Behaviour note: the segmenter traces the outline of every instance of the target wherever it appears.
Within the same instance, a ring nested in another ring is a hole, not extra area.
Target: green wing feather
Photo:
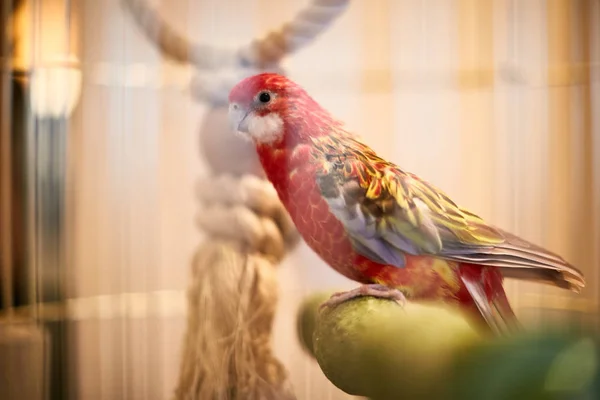
[[[583,275],[559,256],[490,225],[478,216],[460,207],[438,188],[376,155],[374,151],[355,138],[345,133],[338,135],[334,134],[314,140],[314,159],[320,166],[317,175],[317,183],[332,212],[343,224],[357,252],[377,262],[383,262],[400,267],[404,266],[404,254],[427,254],[450,260],[502,268],[506,276],[545,282],[576,290],[584,286]]]

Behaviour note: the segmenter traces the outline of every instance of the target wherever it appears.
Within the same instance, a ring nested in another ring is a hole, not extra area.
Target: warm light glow
[[[81,93],[81,72],[78,68],[59,65],[37,67],[32,70],[30,85],[30,100],[33,113],[39,117],[67,117],[70,115],[77,104]]]
[[[80,98],[81,86],[81,72],[79,68],[79,59],[76,54],[78,49],[78,21],[70,3],[59,0],[49,0],[41,2],[24,1],[14,14],[8,27],[12,26],[13,37],[15,45],[12,61],[12,67],[16,70],[26,71],[30,73],[31,104],[32,110],[37,116],[69,116]]]

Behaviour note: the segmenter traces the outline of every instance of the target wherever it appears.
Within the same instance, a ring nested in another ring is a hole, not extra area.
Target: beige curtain
[[[509,282],[509,294],[518,312],[533,323],[546,319],[538,307],[571,308],[597,313],[600,248],[600,5],[597,1],[541,0],[500,0],[488,1],[356,0],[341,19],[314,43],[284,63],[292,77],[303,84],[321,103],[359,132],[382,154],[446,190],[456,201],[495,223],[564,255],[587,274],[589,287],[580,297],[532,284]],[[72,119],[69,145],[67,289],[77,314],[71,330],[78,350],[74,354],[74,397],[89,399],[166,399],[171,394],[179,364],[179,352],[185,320],[184,293],[192,254],[201,237],[193,222],[198,209],[193,193],[196,179],[205,172],[197,146],[197,128],[206,109],[190,100],[186,87],[189,71],[164,61],[119,7],[118,1],[75,1],[81,23],[73,34],[79,36],[84,77],[81,101]],[[310,292],[322,288],[354,286],[328,268],[303,245],[280,268],[282,296],[277,319],[275,347],[288,368],[299,399],[349,399],[326,380],[315,363],[302,353],[295,337],[294,319],[298,303]],[[225,45],[241,44],[286,20],[308,1],[167,0],[150,2],[183,34]]]

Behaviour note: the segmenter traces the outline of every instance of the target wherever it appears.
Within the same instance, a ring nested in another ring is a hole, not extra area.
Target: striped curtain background
[[[360,134],[384,156],[444,189],[454,199],[492,222],[562,254],[585,272],[590,287],[580,296],[532,284],[508,282],[509,294],[518,313],[532,323],[542,323],[556,314],[539,308],[598,312],[600,269],[600,3],[592,0],[450,0],[353,0],[347,12],[313,44],[285,61],[286,71],[320,102]],[[205,107],[191,100],[186,84],[191,71],[165,62],[114,0],[52,1],[71,10],[60,14],[78,27],[68,40],[78,43],[68,48],[82,60],[83,82],[81,100],[70,122],[67,200],[67,272],[64,277],[68,299],[78,299],[79,317],[69,325],[74,349],[71,353],[72,393],[81,399],[167,399],[172,392],[179,365],[179,352],[185,325],[185,291],[192,255],[201,238],[193,222],[198,209],[194,196],[195,182],[206,170],[199,154],[197,135]],[[280,269],[281,295],[275,331],[276,352],[290,371],[298,399],[348,399],[324,378],[317,364],[302,353],[295,335],[295,316],[300,300],[317,289],[346,288],[355,286],[329,269],[303,245],[288,258]],[[170,24],[189,37],[225,46],[240,44],[275,27],[298,11],[309,0],[221,0],[156,0],[152,2]],[[42,14],[25,14],[21,18],[33,20]]]

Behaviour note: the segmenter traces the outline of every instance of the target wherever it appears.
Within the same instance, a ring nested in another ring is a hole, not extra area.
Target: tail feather
[[[577,277],[561,271],[541,269],[509,267],[507,268],[501,268],[502,274],[507,278],[509,278],[537,282],[552,285],[564,289],[570,290],[577,293],[580,293],[583,286]]]
[[[502,276],[495,271],[474,273],[471,266],[461,266],[461,271],[460,275],[461,279],[481,317],[492,333],[498,336],[505,336],[522,331],[522,327],[517,318],[507,298],[502,285]],[[474,267],[481,271],[481,267]]]
[[[505,231],[498,229],[506,238],[505,242],[489,247],[482,248],[480,252],[462,253],[456,253],[447,258],[457,261],[476,265],[499,268],[505,277],[539,282],[549,284],[576,292],[580,292],[585,286],[585,280],[583,274],[561,257],[536,245]]]

